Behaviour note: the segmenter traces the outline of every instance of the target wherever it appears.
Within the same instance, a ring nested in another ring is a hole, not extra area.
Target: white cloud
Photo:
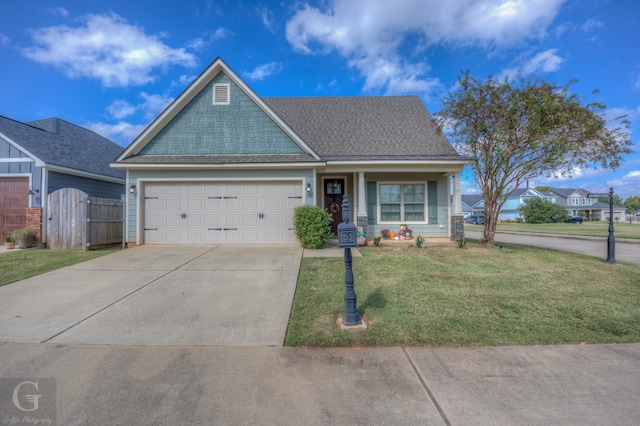
[[[144,124],[133,124],[121,121],[115,124],[104,123],[100,122],[90,122],[83,125],[83,127],[87,128],[123,146],[127,145],[145,129],[146,125]]]
[[[153,73],[155,69],[173,65],[192,67],[198,65],[195,56],[182,48],[172,49],[161,41],[162,35],[147,35],[143,28],[129,24],[126,20],[115,14],[87,15],[80,19],[81,25],[76,27],[56,26],[37,29],[30,32],[35,46],[23,49],[23,55],[37,62],[52,65],[71,78],[85,77],[100,80],[105,87],[143,85],[154,80]]]
[[[549,73],[557,71],[565,60],[557,54],[558,49],[549,49],[539,53],[525,61],[518,67],[506,69],[498,76],[499,81],[506,76],[513,78],[517,75],[518,71],[520,71],[525,75],[543,73]]]
[[[60,16],[63,17],[67,17],[70,15],[69,14],[68,10],[62,7],[53,7],[48,9],[48,11],[54,15]]]
[[[640,76],[639,74],[635,82],[634,89],[638,91],[640,91]],[[1,38],[1,34],[0,36]]]
[[[603,26],[602,22],[598,21],[594,19],[589,19],[583,24],[578,27],[584,32],[590,32],[595,29],[599,28]]]
[[[213,32],[206,32],[204,37],[197,38],[192,40],[187,43],[187,47],[196,50],[201,50],[219,40],[231,37],[233,34],[233,32],[223,27],[220,27]]]
[[[5,35],[1,33],[0,34],[0,45],[8,45],[10,42],[10,38]],[[640,82],[640,79],[639,80]]]
[[[333,51],[348,59],[349,65],[359,70],[366,79],[365,87],[369,89],[387,87],[388,92],[412,92],[429,90],[437,81],[426,79],[425,74],[428,68],[423,58],[413,61],[401,59],[400,50],[405,42],[412,40],[417,46],[414,53],[434,44],[477,45],[496,48],[516,45],[525,40],[544,36],[548,26],[555,17],[563,0],[466,0],[445,2],[440,0],[374,0],[368,1],[365,8],[360,3],[349,0],[330,0],[324,11],[306,4],[288,21],[286,28],[286,36],[293,49],[304,54],[326,54]]]
[[[262,20],[263,24],[267,30],[274,34],[275,31],[274,16],[272,11],[271,11],[266,7],[262,6],[256,8],[256,11]]]
[[[107,111],[110,115],[112,117],[119,120],[132,116],[140,111],[143,114],[144,118],[150,120],[159,114],[173,99],[172,97],[163,95],[151,94],[143,92],[140,95],[142,102],[136,105],[132,105],[128,101],[122,100],[117,100],[107,107]]]
[[[250,80],[254,81],[258,80],[262,80],[267,77],[282,70],[282,64],[275,62],[269,62],[271,63],[264,64],[259,66],[251,72],[245,72],[244,75]]]

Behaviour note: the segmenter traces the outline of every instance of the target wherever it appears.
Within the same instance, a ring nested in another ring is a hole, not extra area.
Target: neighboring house
[[[498,219],[503,221],[508,220],[519,220],[524,218],[520,209],[527,199],[534,197],[545,198],[544,194],[532,188],[516,188],[509,196],[502,208]]]
[[[484,214],[483,194],[465,194],[461,196],[462,206],[462,211],[465,218],[473,214]]]
[[[609,203],[599,203],[597,198],[588,198],[592,192],[583,189],[567,188],[554,188],[545,194],[549,200],[566,208],[571,216],[580,216],[589,220],[602,220],[609,221],[610,208]],[[621,206],[614,206],[614,219],[617,218],[622,221],[626,220],[626,208]]]
[[[91,131],[57,118],[53,118],[23,123],[0,115],[0,234],[4,245],[5,236],[11,234],[15,229],[27,226],[40,229],[43,243],[45,241],[47,221],[46,203],[47,195],[61,188],[77,188],[91,196],[120,199],[120,194],[125,192],[125,176],[122,171],[112,169],[108,164],[121,153],[122,147]]]
[[[403,222],[424,237],[451,237],[451,217],[461,216],[459,175],[468,159],[455,151],[417,96],[387,97],[315,97],[261,98],[219,57],[201,74],[125,149],[111,166],[127,172],[127,241],[129,245],[149,243],[296,243],[292,222],[293,208],[302,204],[317,205],[330,211],[334,218],[334,229],[341,220],[342,195],[348,195],[353,221],[362,227],[368,238],[379,235],[382,228],[397,229]],[[453,216],[449,203],[452,175],[455,200]]]

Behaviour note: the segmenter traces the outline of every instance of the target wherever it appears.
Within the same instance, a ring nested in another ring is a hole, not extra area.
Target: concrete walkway
[[[8,401],[0,401],[0,419],[14,414],[10,400],[16,381],[55,377],[55,396],[41,388],[40,405],[44,407],[52,398],[57,400],[57,422],[66,425],[102,424],[183,425],[236,424],[253,425],[625,425],[637,424],[640,412],[640,345],[613,345],[454,348],[337,348],[333,349],[212,346],[163,346],[0,343],[0,378],[17,378],[12,382],[0,379],[0,399],[4,396]],[[26,413],[18,412],[20,420]]]

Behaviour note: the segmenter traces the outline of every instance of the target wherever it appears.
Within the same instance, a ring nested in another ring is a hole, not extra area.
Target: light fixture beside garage
[[[129,187],[129,192],[134,195],[136,194],[136,188],[137,188],[135,184],[131,184]]]
[[[307,193],[310,197],[312,194],[312,190],[311,183],[307,183],[306,188]]]

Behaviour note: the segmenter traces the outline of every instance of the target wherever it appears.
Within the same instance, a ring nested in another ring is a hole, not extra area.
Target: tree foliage
[[[622,199],[618,194],[614,194],[613,199],[613,204],[616,206],[622,206],[624,205],[624,201]],[[600,198],[599,197],[598,202],[604,203],[608,205],[610,202],[609,196],[605,198]]]
[[[520,207],[527,223],[544,223],[561,222],[569,218],[569,212],[563,207],[545,198],[537,197],[532,197],[525,200],[524,204]]]
[[[634,195],[636,196],[631,196],[627,197],[627,198],[622,205],[623,205],[628,209],[630,213],[633,213],[639,210],[640,210],[640,196],[638,195]]]
[[[507,77],[503,80],[490,79],[483,81],[473,78],[467,70],[459,76],[457,89],[442,99],[443,109],[439,114],[440,125],[447,130],[454,145],[459,152],[472,158],[472,166],[476,181],[483,193],[485,206],[484,241],[487,245],[493,245],[495,229],[499,213],[510,194],[527,180],[540,176],[572,175],[575,170],[593,166],[616,168],[622,159],[622,154],[631,152],[627,117],[621,117],[608,124],[603,116],[606,106],[598,101],[584,104],[578,95],[569,90],[574,81],[562,86],[539,79],[520,76],[512,81]]]

